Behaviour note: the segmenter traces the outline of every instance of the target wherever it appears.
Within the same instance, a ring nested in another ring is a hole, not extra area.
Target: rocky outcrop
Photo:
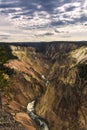
[[[27,130],[37,130],[37,126],[33,123],[31,119],[27,114],[23,113],[17,113],[14,118],[15,118],[15,120],[21,123],[26,129]]]

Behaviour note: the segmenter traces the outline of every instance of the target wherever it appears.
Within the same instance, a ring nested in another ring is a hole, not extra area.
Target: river
[[[43,119],[34,113],[34,111],[35,101],[31,101],[33,102],[28,103],[27,108],[27,112],[28,114],[31,118],[36,124],[40,129],[41,130],[50,130],[47,124],[44,119]]]

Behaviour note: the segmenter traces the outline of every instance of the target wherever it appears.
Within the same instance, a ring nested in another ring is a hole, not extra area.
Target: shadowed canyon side
[[[87,48],[86,44],[70,43],[57,43],[53,42],[55,43],[46,43],[18,44],[4,45],[6,51],[8,52],[7,45],[9,49],[10,48],[11,55],[3,64],[4,67],[9,68],[10,75],[5,70],[3,78],[6,78],[8,82],[8,87],[5,87],[2,91],[2,111],[9,112],[17,122],[19,122],[25,127],[22,129],[31,130],[49,130],[47,129],[54,130],[87,130],[87,109],[86,111],[87,105]],[[35,100],[34,109],[32,108],[33,113],[29,112],[28,114],[27,110],[27,106],[29,102],[30,103]],[[37,120],[39,121],[34,121],[33,117],[38,117]],[[2,65],[1,62],[0,65]],[[33,116],[31,115],[34,114]]]

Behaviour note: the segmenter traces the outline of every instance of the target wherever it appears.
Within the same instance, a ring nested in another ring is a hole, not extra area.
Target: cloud
[[[36,37],[41,37],[50,36],[54,35],[54,33],[48,32],[44,33],[38,34],[33,35]]]
[[[55,36],[60,33],[64,33],[67,32],[68,31],[61,31],[60,27],[61,28],[66,28],[66,26],[70,28],[72,24],[73,25],[83,25],[83,27],[87,25],[87,23],[85,23],[87,20],[87,0],[52,0],[54,1],[48,0],[27,0],[28,1],[22,0],[1,0],[0,5],[0,17],[6,19],[6,20],[0,23],[1,29],[3,25],[3,29],[5,32],[5,26],[6,28],[6,32],[8,27],[6,26],[13,27],[13,32],[16,32],[17,29],[23,36],[25,31],[29,34],[29,35],[31,38],[34,32],[39,32],[41,29],[40,35],[39,33],[37,34],[40,36],[44,36],[42,35],[49,36]],[[43,34],[43,32],[42,30],[46,30],[44,31],[46,32],[51,29],[53,33],[54,32],[55,32],[54,34],[48,33]],[[56,28],[58,28],[58,33],[56,29]],[[10,33],[10,35],[13,35],[13,33]],[[72,31],[71,29],[69,32]],[[67,35],[68,37],[68,34],[66,33]],[[9,28],[8,31],[9,33]],[[29,33],[31,32],[32,34]],[[81,26],[80,27],[81,29]]]
[[[56,33],[60,33],[65,34],[63,33],[68,34],[69,32],[69,31],[56,29],[55,30]]]
[[[69,0],[56,0],[52,1],[48,0],[49,1],[43,0],[45,1],[40,0],[36,1],[37,0],[30,0],[25,2],[25,0],[15,0],[17,1],[13,0],[14,1],[8,0],[8,2],[5,2],[5,0],[1,2],[1,12],[5,14],[10,14],[11,18],[16,19],[21,17],[22,15],[22,19],[21,20],[19,19],[21,21],[23,19],[35,19],[35,14],[36,12],[39,17],[39,21],[42,17],[44,20],[48,19],[47,17],[48,16],[43,13],[41,13],[42,12],[47,12],[45,13],[49,15],[49,21],[51,21],[48,23],[52,25],[51,26],[59,25],[63,25],[65,23],[66,25],[65,21],[67,22],[72,19],[73,22],[74,20],[73,24],[77,22],[79,19],[81,23],[81,19],[85,16],[86,12],[86,4],[87,4],[86,0],[81,0],[77,2]],[[57,20],[55,22],[55,16]],[[40,12],[41,14],[41,18],[40,15]],[[78,20],[75,19],[77,18]],[[72,25],[72,22],[71,23]]]
[[[0,34],[0,39],[4,40],[5,38],[7,40],[10,36],[11,35],[3,34],[1,36]]]

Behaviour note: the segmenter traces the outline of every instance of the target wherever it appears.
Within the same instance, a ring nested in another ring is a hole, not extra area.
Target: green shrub
[[[13,74],[14,70],[9,68],[9,67],[4,66],[4,64],[10,59],[12,59],[17,58],[13,56],[11,52],[11,50],[9,46],[4,44],[5,45],[0,45],[0,92],[3,92],[7,91],[9,81],[9,77]]]

